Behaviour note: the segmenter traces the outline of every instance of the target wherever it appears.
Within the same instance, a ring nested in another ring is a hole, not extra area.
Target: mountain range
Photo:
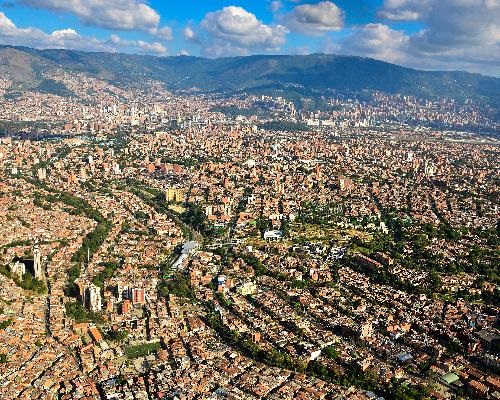
[[[468,98],[495,107],[500,107],[500,79],[466,72],[421,71],[367,58],[324,54],[300,55],[266,55],[212,59],[186,56],[162,57],[116,53],[98,53],[53,49],[41,50],[23,47],[0,46],[0,77],[7,77],[14,83],[9,91],[32,90],[71,96],[71,91],[61,83],[45,78],[57,71],[80,73],[107,81],[118,86],[129,87],[140,86],[146,78],[161,81],[167,89],[175,91],[186,90],[220,94],[250,93],[255,94],[279,94],[288,98],[315,98],[336,93],[361,93],[365,91],[379,91],[391,94],[411,95],[431,99],[446,97],[462,101]]]

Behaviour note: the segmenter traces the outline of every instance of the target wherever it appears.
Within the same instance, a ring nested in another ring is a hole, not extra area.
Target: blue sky
[[[69,48],[91,51],[111,51],[147,54],[160,56],[186,54],[197,56],[212,57],[271,53],[276,54],[304,54],[320,52],[359,55],[422,69],[464,70],[500,76],[500,0],[256,0],[236,1],[214,0],[0,0],[0,43],[45,48]]]

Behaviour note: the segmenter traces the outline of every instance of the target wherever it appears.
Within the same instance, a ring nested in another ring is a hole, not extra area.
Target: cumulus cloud
[[[380,18],[396,21],[413,21],[421,19],[428,12],[431,0],[421,0],[417,1],[411,0],[385,0],[382,9],[378,13]]]
[[[183,36],[185,40],[197,43],[199,42],[199,38],[197,34],[192,27],[188,25],[183,30]]]
[[[77,40],[81,38],[81,36],[74,29],[68,28],[66,29],[53,31],[51,35],[54,38],[64,40]]]
[[[208,13],[201,22],[201,26],[206,34],[203,51],[206,56],[215,56],[235,54],[247,54],[250,50],[259,51],[272,51],[276,50],[285,43],[288,31],[283,25],[267,25],[262,22],[253,14],[240,7],[230,6],[217,11]]]
[[[148,31],[157,29],[160,21],[160,15],[142,0],[39,0],[17,0],[21,4],[36,8],[40,8],[52,10],[59,12],[65,12],[74,14],[85,24],[97,26],[109,29],[128,30],[139,30]]]
[[[414,36],[413,43],[423,50],[431,52],[435,51],[441,52],[450,47],[468,47],[474,45],[484,47],[495,46],[498,54],[500,42],[500,1],[496,0],[431,0],[426,15],[422,18],[426,25],[426,29],[419,34]]]
[[[410,38],[401,31],[394,30],[383,24],[375,24],[371,23],[358,28],[350,35],[341,41],[340,45],[334,50],[339,50],[340,52],[349,54],[375,58],[395,63],[407,60],[406,52]]]
[[[491,75],[500,76],[500,8],[500,1],[496,0],[386,0],[379,16],[396,20],[419,20],[423,27],[419,32],[409,34],[380,23],[373,23],[353,28],[350,34],[336,44],[326,43],[323,49],[328,52],[366,56],[417,68],[455,70],[459,69]]]
[[[112,34],[109,39],[105,43],[113,46],[113,51],[127,49],[140,54],[154,55],[159,56],[164,56],[168,54],[168,50],[162,43],[158,42],[148,42],[141,40],[125,40],[121,39],[118,35]]]
[[[147,42],[140,40],[138,41],[137,42],[137,46],[144,52],[150,54],[161,55],[163,56],[169,53],[165,46],[158,42]]]
[[[498,22],[500,18],[500,0],[385,0],[383,6],[378,15],[383,18],[400,21],[419,21],[425,25],[425,29],[412,37],[412,42],[422,49],[426,47],[428,52],[437,51],[442,51],[446,48],[458,46],[468,46],[473,44],[482,46],[499,45],[500,41],[500,26]]]
[[[292,31],[313,35],[323,34],[328,32],[340,30],[343,26],[343,11],[336,5],[332,2],[328,1],[324,1],[314,4],[305,4],[296,6],[292,11],[279,17],[280,21]]]
[[[165,27],[158,28],[154,28],[149,31],[151,34],[159,38],[159,39],[168,40],[172,40],[173,38],[173,32],[171,28],[167,26],[163,26]]]
[[[55,31],[52,36],[39,29],[30,27],[26,28],[18,28],[4,13],[0,11],[0,41],[5,44],[18,45],[31,45],[37,47],[45,43],[48,48],[52,43],[60,42],[64,37],[64,31]]]
[[[162,56],[167,54],[167,50],[161,43],[157,42],[152,43],[143,41],[121,40],[118,35],[114,34],[110,36],[108,40],[103,40],[92,37],[80,35],[77,31],[71,28],[56,30],[51,33],[47,33],[39,29],[31,27],[23,28],[18,27],[2,12],[0,12],[0,42],[6,44],[28,46],[38,48],[60,48],[81,50],[88,51],[94,51],[115,52],[120,51],[135,52],[145,54],[160,55]]]

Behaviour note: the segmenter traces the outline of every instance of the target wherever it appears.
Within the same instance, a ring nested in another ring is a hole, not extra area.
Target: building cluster
[[[307,112],[281,97],[236,96],[223,100],[204,95],[172,95],[150,81],[145,89],[123,90],[99,80],[62,73],[49,78],[64,82],[80,99],[26,93],[15,101],[4,99],[0,118],[23,122],[44,121],[74,138],[0,138],[0,394],[1,398],[106,399],[377,399],[394,397],[394,390],[418,389],[431,399],[473,398],[496,399],[500,397],[498,370],[498,176],[499,149],[497,140],[468,134],[439,133],[421,126],[432,125],[490,127],[489,110],[479,111],[474,103],[459,105],[447,100],[428,102],[408,97],[371,94],[366,100],[332,99],[333,111]],[[313,125],[313,131],[289,130],[283,122]],[[274,123],[275,129],[263,128],[260,123]],[[228,116],[236,108],[242,115]]]

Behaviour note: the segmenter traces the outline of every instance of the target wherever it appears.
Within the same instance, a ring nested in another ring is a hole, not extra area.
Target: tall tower
[[[42,264],[41,253],[37,244],[33,247],[34,267],[34,272],[35,278],[40,280],[43,279]]]
[[[89,309],[93,312],[100,312],[102,309],[102,304],[101,289],[97,286],[92,283],[91,283],[88,288],[88,294],[89,296],[88,301],[88,305]]]
[[[315,168],[315,171],[316,179],[318,182],[321,181],[322,177],[322,169],[320,165],[318,163]]]

